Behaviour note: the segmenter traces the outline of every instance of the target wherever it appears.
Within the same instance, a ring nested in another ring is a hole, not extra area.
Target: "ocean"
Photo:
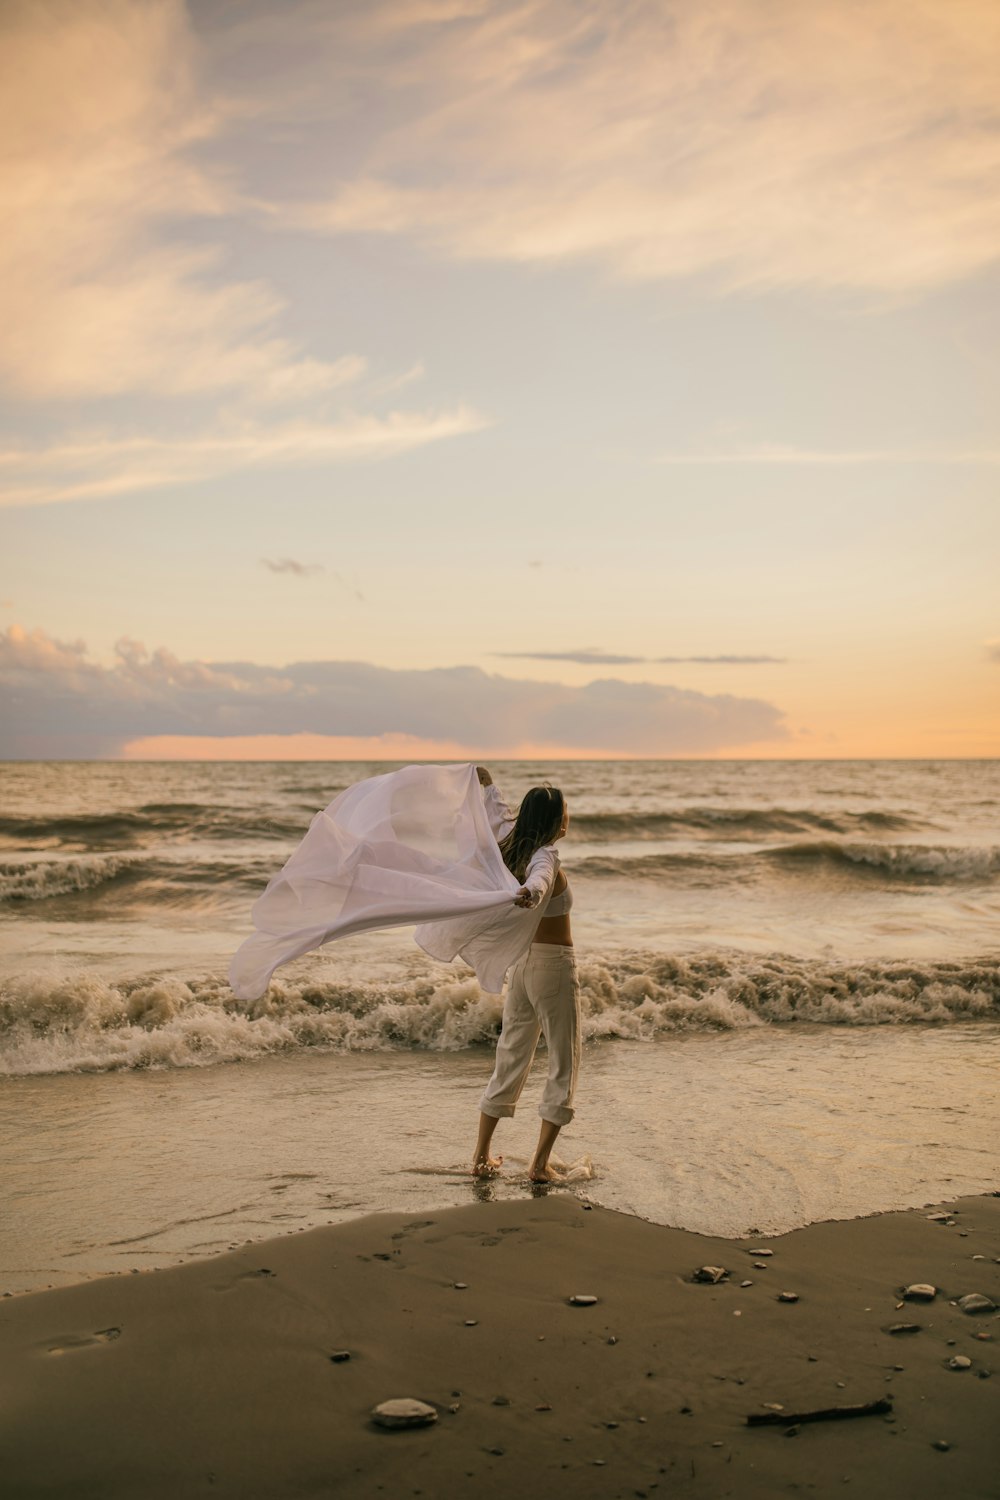
[[[523,1194],[542,1065],[495,1143],[508,1157],[499,1179],[474,1185],[468,1176],[479,1092],[488,1074],[502,1006],[463,967],[430,961],[403,928],[350,937],[280,969],[263,1002],[237,1003],[224,978],[230,955],[250,930],[249,907],[322,807],[348,784],[393,768],[385,763],[51,762],[0,765],[0,1123],[7,1146],[0,1167],[0,1292],[208,1254],[236,1243],[380,1209],[429,1210],[483,1195]],[[542,780],[563,787],[572,815],[562,859],[574,891],[573,921],[587,1042],[574,1122],[556,1147],[572,1171],[566,1189],[646,1217],[712,1234],[770,1231],[996,1188],[1000,1127],[995,1101],[1000,1032],[1000,761],[490,762],[509,801]]]

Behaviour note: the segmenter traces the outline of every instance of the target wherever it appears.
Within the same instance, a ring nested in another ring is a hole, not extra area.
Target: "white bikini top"
[[[573,904],[572,890],[568,883],[559,895],[550,897],[543,910],[542,916],[547,917],[563,916],[568,914]]]

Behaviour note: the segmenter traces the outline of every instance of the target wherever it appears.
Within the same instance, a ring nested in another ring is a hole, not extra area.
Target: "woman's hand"
[[[485,787],[492,784],[492,777],[490,772],[483,766],[477,766],[476,769],[478,778],[481,785]]]
[[[532,909],[537,903],[539,899],[537,895],[526,888],[522,886],[514,900],[514,904],[519,907]]]

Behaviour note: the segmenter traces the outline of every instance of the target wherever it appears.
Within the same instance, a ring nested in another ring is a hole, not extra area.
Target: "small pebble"
[[[971,1259],[975,1261],[985,1261],[986,1257],[981,1254],[973,1254]]]
[[[596,1305],[599,1299],[596,1295],[588,1294],[574,1294],[568,1298],[569,1304],[575,1306],[589,1306]]]
[[[470,1319],[465,1321],[465,1327],[473,1327],[478,1325],[478,1320]]]
[[[607,1341],[606,1341],[608,1345],[614,1345],[618,1342],[617,1337],[612,1335],[608,1337]]]
[[[537,1412],[544,1412],[553,1410],[550,1403],[543,1403],[536,1405],[535,1410]]]
[[[767,1262],[755,1261],[753,1264],[753,1268],[760,1270],[768,1269]]]
[[[965,1370],[971,1368],[972,1364],[972,1360],[968,1357],[963,1355],[957,1355],[948,1360],[948,1368],[955,1370]]]
[[[783,1291],[778,1294],[777,1300],[786,1303],[793,1303],[799,1300],[798,1294],[790,1291]]]
[[[467,1289],[467,1284],[463,1282],[455,1282],[453,1285],[455,1289]]]
[[[981,1369],[976,1372],[979,1379],[989,1379],[992,1375],[992,1371],[985,1369]]]
[[[800,1429],[798,1425],[792,1425],[785,1429],[784,1436],[789,1437],[795,1437],[799,1435]]]
[[[338,1363],[349,1361],[351,1357],[350,1351],[346,1350],[340,1350],[332,1353],[329,1357],[331,1362]]]
[[[711,1443],[712,1448],[721,1448],[725,1445],[722,1440],[716,1440]]]
[[[921,1325],[913,1323],[897,1323],[888,1326],[887,1331],[890,1335],[907,1334],[912,1334],[921,1331]]]
[[[498,1395],[493,1398],[492,1405],[500,1407],[506,1407],[511,1405],[511,1399],[503,1395]]]
[[[946,1452],[950,1451],[950,1445],[947,1441],[941,1440],[937,1440],[932,1443],[932,1447],[937,1450],[942,1452]]]
[[[711,1266],[702,1266],[693,1273],[693,1280],[697,1282],[716,1284],[725,1278],[729,1274],[725,1267]]]
[[[616,1421],[606,1421],[604,1424],[605,1428],[612,1430],[617,1429],[620,1424]]]
[[[756,1248],[753,1253],[762,1257],[771,1257],[774,1253],[772,1249],[766,1248]]]
[[[606,1461],[602,1459],[596,1459],[592,1460],[592,1466],[606,1466]]]
[[[377,1425],[390,1429],[420,1427],[430,1425],[437,1421],[438,1415],[436,1409],[426,1403],[410,1398],[397,1398],[379,1404],[372,1411],[373,1418]]]
[[[752,1286],[753,1282],[750,1280],[743,1280],[740,1284],[742,1288],[747,1288]]]
[[[937,1294],[937,1288],[930,1284],[916,1283],[906,1287],[902,1294],[904,1300],[929,1301],[934,1300]]]

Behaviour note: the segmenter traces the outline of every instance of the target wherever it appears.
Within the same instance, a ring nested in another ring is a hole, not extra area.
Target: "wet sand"
[[[775,1238],[715,1239],[654,1225],[552,1192],[520,1201],[482,1202],[429,1214],[383,1214],[268,1241],[172,1269],[122,1275],[0,1301],[0,1449],[4,1497],[237,1497],[404,1496],[551,1497],[855,1495],[996,1500],[1000,1469],[1000,1314],[967,1315],[954,1302],[974,1291],[1000,1302],[1000,1197],[968,1198],[950,1206],[951,1224],[932,1221],[929,1208],[811,1226]],[[781,1406],[779,1415],[887,1399],[892,1411],[844,1420],[750,1427],[745,1417]],[[369,1417],[376,1402],[412,1396],[437,1408],[435,1424],[411,1431],[380,1431]],[[940,1288],[933,1303],[901,1303],[901,1286],[926,1281]],[[719,1284],[699,1284],[691,1274],[706,1264],[730,1271]],[[899,1322],[919,1324],[917,1333],[888,1333]],[[595,1306],[569,1305],[581,1293],[599,1298]],[[956,1354],[971,1359],[970,1368],[948,1368]]]

